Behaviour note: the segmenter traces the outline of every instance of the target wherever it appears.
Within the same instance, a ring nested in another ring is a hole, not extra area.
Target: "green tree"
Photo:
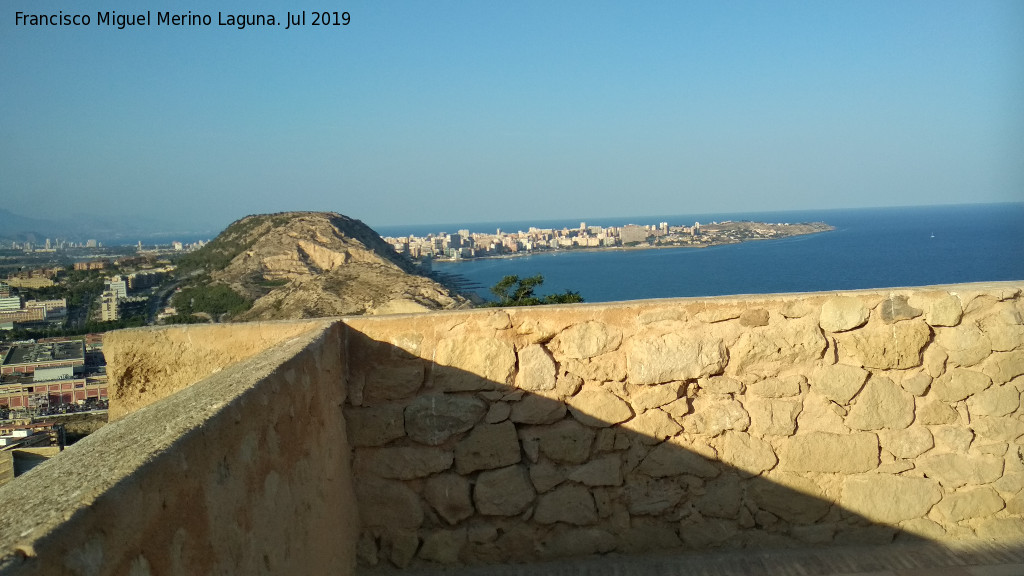
[[[504,277],[489,290],[498,300],[488,305],[495,306],[528,306],[546,304],[573,303],[579,303],[584,301],[581,295],[577,292],[568,290],[560,294],[553,294],[540,297],[535,295],[536,288],[544,282],[543,275],[538,275],[521,279],[518,275],[509,275]]]

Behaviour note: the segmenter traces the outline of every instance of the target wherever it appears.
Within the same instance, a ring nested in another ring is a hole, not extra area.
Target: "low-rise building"
[[[0,366],[0,374],[4,375],[19,374],[34,374],[37,369],[70,367],[78,369],[76,373],[81,373],[85,362],[85,347],[82,340],[69,340],[43,343],[23,344],[14,346],[9,350]]]
[[[12,409],[32,410],[43,407],[85,402],[91,398],[99,400],[107,398],[107,382],[105,376],[87,376],[85,372],[85,343],[81,340],[60,340],[16,345],[7,352],[0,369],[0,405]]]

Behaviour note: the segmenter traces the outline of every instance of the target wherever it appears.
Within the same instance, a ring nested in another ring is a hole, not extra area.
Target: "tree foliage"
[[[197,312],[205,312],[212,315],[230,314],[234,315],[248,310],[254,303],[224,284],[207,284],[185,288],[173,296],[172,302],[179,315],[189,316]]]
[[[543,275],[538,275],[521,279],[518,275],[509,275],[504,277],[489,290],[498,299],[490,306],[527,306],[547,304],[579,303],[584,301],[578,292],[567,290],[563,293],[557,294],[552,294],[541,297],[535,295],[535,289],[544,282]]]

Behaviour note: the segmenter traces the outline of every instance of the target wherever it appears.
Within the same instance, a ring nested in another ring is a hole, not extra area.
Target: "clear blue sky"
[[[1018,0],[773,2],[707,1],[641,2],[238,2],[228,0],[147,2],[0,0],[0,205],[20,214],[66,216],[81,212],[155,216],[173,221],[223,225],[246,214],[287,210],[333,210],[379,225],[1011,201],[1024,201],[1024,3]],[[285,13],[327,7],[352,14],[348,27],[237,28],[217,26],[218,13]],[[172,9],[212,15],[212,27],[149,26],[123,30],[97,25],[97,11],[137,12],[146,3],[153,12]],[[17,12],[89,14],[93,24],[82,27],[15,26]]]

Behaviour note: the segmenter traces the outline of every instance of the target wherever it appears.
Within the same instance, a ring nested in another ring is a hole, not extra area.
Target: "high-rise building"
[[[118,297],[113,291],[105,291],[101,296],[101,321],[113,321],[118,319]]]
[[[621,228],[619,234],[621,243],[624,244],[642,242],[646,241],[649,235],[649,231],[645,226],[627,225]]]

